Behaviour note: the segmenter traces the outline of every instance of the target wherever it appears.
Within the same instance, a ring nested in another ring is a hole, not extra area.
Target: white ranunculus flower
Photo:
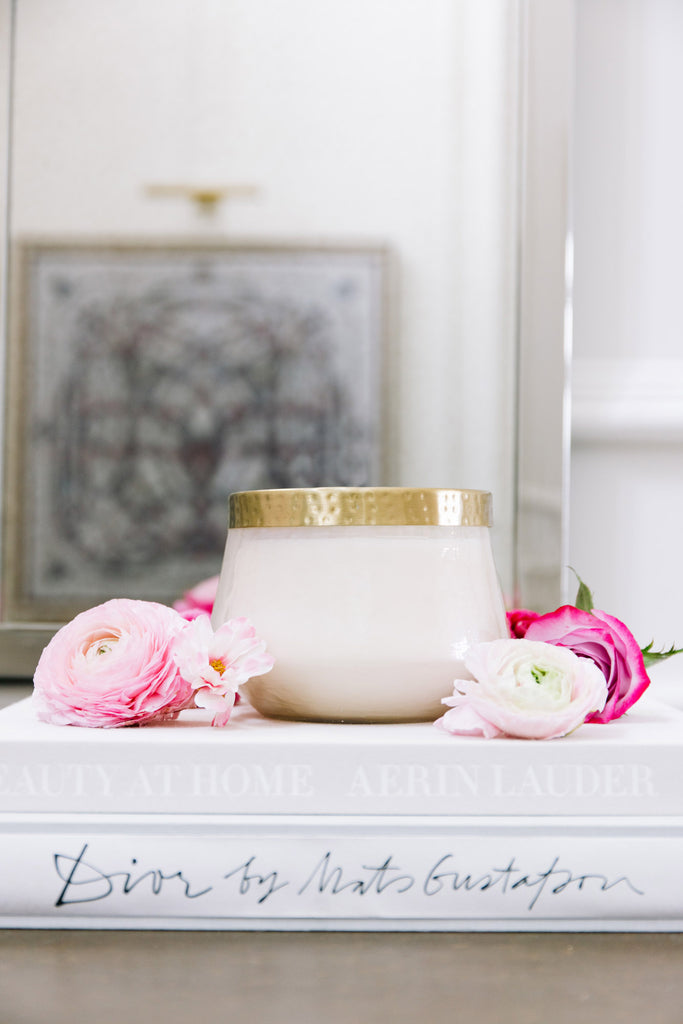
[[[566,648],[542,642],[519,639],[502,639],[477,645],[465,656],[464,664],[474,679],[457,679],[454,684],[454,695],[442,701],[451,708],[435,724],[453,734],[480,735],[489,738],[504,736],[532,739],[549,739],[563,736],[580,726],[589,714],[603,709],[607,698],[607,684],[603,673],[591,659],[579,657]]]

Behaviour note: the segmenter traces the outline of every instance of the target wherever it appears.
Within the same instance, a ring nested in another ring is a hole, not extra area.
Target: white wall
[[[571,562],[595,590],[598,605],[626,621],[641,642],[683,643],[683,329],[683,236],[681,99],[683,92],[683,5],[677,0],[578,0],[577,91],[574,174],[575,202],[574,406],[571,505]],[[683,679],[682,656],[652,670],[655,681]]]
[[[514,450],[514,307],[517,177],[517,3],[395,0],[179,0],[18,0],[17,67],[12,235],[230,238],[386,242],[395,254],[398,274],[390,360],[392,482],[421,486],[482,487],[493,491],[499,527],[495,538],[503,580],[510,580]],[[147,183],[249,183],[259,187],[259,196],[223,205],[210,217],[182,199],[152,199],[144,192]]]

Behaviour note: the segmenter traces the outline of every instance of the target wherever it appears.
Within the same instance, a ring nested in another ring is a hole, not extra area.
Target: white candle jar
[[[249,617],[275,660],[274,668],[264,676],[251,679],[243,691],[260,713],[275,718],[344,722],[432,721],[446,710],[440,700],[452,694],[454,678],[467,674],[462,659],[472,644],[507,636],[505,611],[490,546],[491,496],[487,492],[393,488],[316,488],[242,492],[231,494],[228,535],[213,617],[214,628],[233,616]]]

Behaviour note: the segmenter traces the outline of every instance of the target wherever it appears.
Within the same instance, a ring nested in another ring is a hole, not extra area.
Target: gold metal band
[[[360,487],[288,489],[235,492],[229,498],[229,528],[277,527],[395,525],[486,526],[492,525],[492,505],[490,492],[443,489],[425,489],[390,487],[370,488]]]

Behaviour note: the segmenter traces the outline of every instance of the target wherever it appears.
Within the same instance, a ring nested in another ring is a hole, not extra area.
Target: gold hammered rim
[[[477,526],[488,527],[492,525],[492,501],[490,492],[477,490],[389,487],[319,487],[244,491],[231,494],[229,500],[229,527],[235,529],[245,528],[412,525],[417,526]]]

